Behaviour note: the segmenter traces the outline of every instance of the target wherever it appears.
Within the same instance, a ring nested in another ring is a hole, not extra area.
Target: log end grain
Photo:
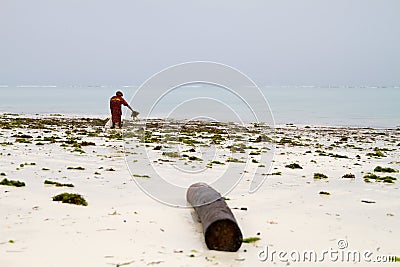
[[[207,247],[211,250],[235,252],[239,249],[242,243],[243,237],[242,239],[242,234],[238,226],[234,221],[227,219],[223,220],[218,220],[212,223],[207,229],[205,233],[205,240]]]

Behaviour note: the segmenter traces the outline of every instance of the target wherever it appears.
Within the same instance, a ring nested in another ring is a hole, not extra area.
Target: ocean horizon
[[[0,113],[39,114],[92,115],[109,116],[109,98],[114,95],[116,90],[124,91],[124,97],[134,108],[138,106],[154,107],[151,114],[146,114],[142,112],[141,117],[152,117],[184,119],[190,119],[203,114],[206,109],[211,114],[218,114],[217,119],[221,121],[235,121],[243,110],[240,101],[213,88],[201,85],[175,92],[165,97],[155,106],[153,102],[146,101],[145,97],[141,99],[133,98],[139,87],[135,85],[125,85],[121,86],[101,85],[88,86],[76,85],[67,86],[53,85],[0,85]],[[298,86],[263,86],[259,88],[268,102],[275,124],[289,124],[339,126],[389,128],[400,127],[400,86],[324,86],[300,85]],[[247,99],[249,107],[257,109],[257,105],[266,105],[259,98]],[[197,99],[203,94],[208,97],[207,108],[205,109],[205,103]],[[181,104],[194,99],[187,108],[178,112]],[[228,114],[231,110],[236,113],[233,117]],[[221,104],[225,105],[226,110],[218,108]],[[124,113],[130,112],[125,108]],[[212,102],[211,98],[217,101]]]

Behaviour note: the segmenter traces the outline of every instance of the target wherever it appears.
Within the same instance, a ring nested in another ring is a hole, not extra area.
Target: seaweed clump
[[[81,195],[77,194],[66,193],[62,193],[62,194],[57,195],[52,198],[53,201],[60,201],[63,203],[73,204],[78,205],[87,206],[88,204],[87,202]]]
[[[0,182],[0,185],[13,186],[17,187],[21,187],[25,186],[25,183],[17,180],[9,180],[5,178]]]
[[[398,172],[398,170],[388,167],[384,168],[386,167],[376,166],[378,167],[375,167],[374,171],[377,172],[384,172],[393,173]]]
[[[382,177],[375,174],[369,173],[363,177],[365,182],[370,182],[371,179],[376,181],[376,182],[393,183],[394,183],[395,180],[397,180],[397,178],[389,176],[386,176]]]
[[[386,157],[386,156],[382,151],[382,149],[380,149],[376,147],[375,146],[374,151],[373,153],[368,153],[365,155],[372,157]]]
[[[58,187],[74,187],[74,185],[72,184],[65,184],[61,183],[48,180],[46,180],[45,179],[44,184],[54,185]]]
[[[350,173],[348,174],[346,174],[341,177],[344,178],[349,178],[354,179],[355,177],[355,175]]]
[[[293,164],[289,164],[285,166],[286,168],[297,169],[303,169],[300,165],[296,163],[291,163]]]
[[[326,174],[318,173],[314,173],[314,179],[325,179],[329,177],[325,175]]]
[[[68,170],[85,170],[85,168],[79,166],[77,167],[67,167]]]

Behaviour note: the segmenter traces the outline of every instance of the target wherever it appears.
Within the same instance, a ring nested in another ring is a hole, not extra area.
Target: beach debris
[[[45,179],[44,184],[51,185],[55,185],[57,187],[74,187],[74,185],[72,184],[65,184],[61,183],[48,180],[46,180]]]
[[[131,176],[139,178],[150,178],[150,176],[148,175],[144,175],[134,174]]]
[[[376,147],[374,149],[375,152],[371,152],[366,154],[366,156],[375,157],[379,158],[380,157],[386,157],[386,156],[382,151],[380,148]]]
[[[52,198],[53,201],[60,201],[63,203],[73,204],[78,205],[87,206],[88,204],[87,202],[81,195],[77,194],[66,193],[62,193],[53,197]]]
[[[245,161],[241,160],[231,157],[229,157],[226,161],[226,162],[241,163],[245,163]]]
[[[164,156],[176,158],[181,156],[180,155],[178,152],[172,151],[166,151],[161,154]]]
[[[303,146],[305,145],[301,143],[290,138],[286,137],[282,137],[278,143],[283,145],[288,144],[294,146]]]
[[[372,204],[377,202],[376,201],[368,200],[361,200],[362,203]]]
[[[155,265],[165,262],[163,261],[155,261],[147,263],[147,265]]]
[[[83,141],[80,143],[78,144],[81,146],[93,146],[97,145],[93,142]]]
[[[70,167],[72,166],[66,168],[69,170],[85,170],[85,168],[80,166],[76,167]]]
[[[31,141],[24,138],[17,138],[15,141],[18,143],[26,143],[28,144],[33,143]]]
[[[384,168],[386,167],[377,166],[376,168],[375,166],[374,172],[384,172],[393,173],[398,172],[398,170],[388,167]]]
[[[348,158],[348,156],[344,155],[336,154],[332,153],[328,153],[324,151],[320,150],[316,150],[315,152],[317,152],[319,156],[327,156],[337,158]]]
[[[376,181],[377,182],[381,182],[381,181],[385,183],[395,183],[393,182],[397,180],[397,178],[389,176],[386,176],[382,177],[375,174],[369,173],[364,176],[364,181],[366,182],[370,182],[371,179]]]
[[[25,185],[25,183],[17,180],[9,180],[6,178],[4,178],[0,183],[0,185],[10,186],[19,187],[24,187]]]
[[[282,175],[282,172],[274,172],[270,175]]]
[[[217,191],[205,183],[195,183],[188,188],[186,198],[195,210],[202,224],[206,244],[209,249],[223,251],[236,251],[240,248],[243,239],[241,231],[232,212],[225,201]]]
[[[119,267],[129,265],[135,262],[134,260],[128,262],[118,263],[117,262],[116,267]]]
[[[292,164],[285,165],[286,168],[297,169],[303,169],[300,165],[296,163],[292,163]]]
[[[211,164],[224,165],[226,164],[217,160],[214,160],[209,163]]]
[[[355,177],[355,175],[350,173],[343,175],[342,178],[349,178],[354,179]]]
[[[260,240],[262,240],[258,237],[247,237],[249,238],[244,238],[243,241],[243,243],[254,243]]]
[[[12,135],[12,137],[17,138],[29,139],[33,138],[33,136],[24,134],[20,134],[16,135]]]
[[[6,173],[2,172],[1,174],[0,172],[0,176],[6,176]]]
[[[328,192],[324,191],[320,191],[319,194],[322,195],[332,195]]]
[[[314,173],[314,174],[313,178],[316,179],[324,179],[328,178],[328,176],[324,174],[320,173]]]

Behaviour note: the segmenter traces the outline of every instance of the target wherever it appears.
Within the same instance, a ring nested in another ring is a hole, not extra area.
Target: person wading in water
[[[121,118],[122,114],[122,110],[121,106],[123,105],[128,107],[132,112],[132,117],[134,118],[139,114],[138,112],[133,110],[132,108],[126,101],[123,97],[123,93],[121,91],[117,91],[115,96],[111,97],[110,102],[110,107],[112,118],[112,127],[110,128],[114,129],[115,128],[115,124],[118,123],[118,126],[121,130],[122,126],[122,123]]]

